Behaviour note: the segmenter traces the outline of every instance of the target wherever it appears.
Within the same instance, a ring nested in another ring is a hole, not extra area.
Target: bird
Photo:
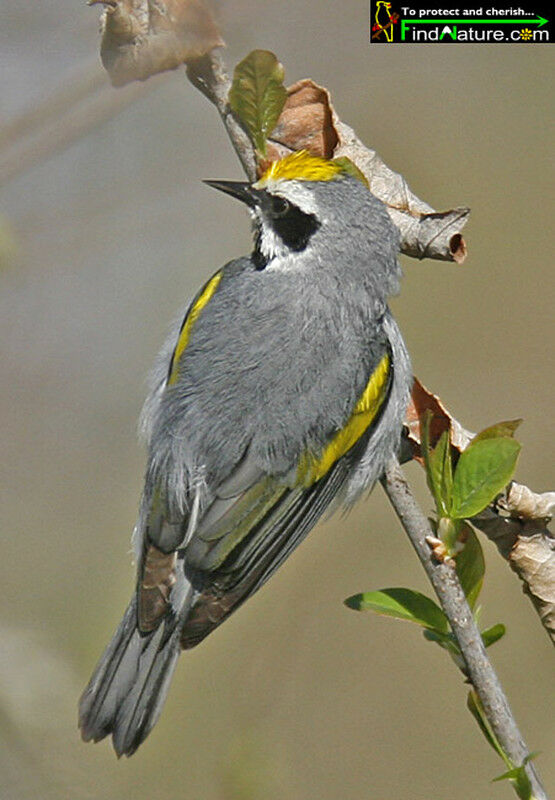
[[[79,724],[84,741],[98,741],[111,734],[117,757],[133,755],[158,720],[180,652],[197,645],[270,578],[325,513],[350,506],[380,478],[388,461],[397,453],[412,383],[410,358],[387,298],[400,290],[399,233],[384,205],[344,163],[297,151],[271,163],[256,182],[205,181],[246,205],[252,221],[253,249],[250,255],[230,260],[203,285],[170,333],[156,361],[140,424],[148,453],[144,489],[133,535],[137,575],[132,600],[79,701]]]

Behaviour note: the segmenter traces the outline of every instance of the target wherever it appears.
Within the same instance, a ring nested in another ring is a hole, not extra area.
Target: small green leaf
[[[465,666],[461,651],[456,639],[452,633],[445,633],[437,631],[438,630],[424,629],[423,634],[425,639],[435,643],[448,652],[453,658],[457,666],[464,671]]]
[[[450,493],[450,486],[448,496],[446,499],[446,481],[444,475],[447,460],[450,465],[450,450],[449,435],[448,431],[444,431],[439,440],[436,446],[429,454],[427,475],[429,488],[435,498],[437,510],[439,516],[447,516],[449,507]]]
[[[449,515],[454,518],[471,518],[481,511],[502,491],[512,478],[520,449],[520,444],[510,437],[484,439],[472,444],[461,454],[454,474],[452,504]]]
[[[481,632],[481,636],[485,647],[489,647],[493,644],[499,640],[505,635],[506,631],[505,625],[501,623],[498,623]]]
[[[446,509],[450,508],[452,499],[453,483],[453,465],[451,453],[450,435],[450,431],[446,431],[446,444],[443,455],[444,460],[442,474],[442,495]]]
[[[430,428],[433,415],[428,408],[420,420],[421,434],[421,451],[425,466],[428,486],[434,498],[438,516],[448,517],[448,512],[451,504],[452,486],[453,479],[451,454],[450,437],[449,431],[444,431],[440,437],[434,449],[430,451]]]
[[[265,50],[254,50],[242,61],[235,68],[233,81],[229,94],[229,102],[231,109],[246,129],[256,149],[262,156],[266,156],[266,142],[273,130],[284,106],[287,95],[286,89],[283,85],[284,70],[274,54]]]
[[[509,780],[520,800],[535,800],[531,784],[525,769],[527,764],[539,754],[537,753],[532,753],[525,757],[521,766],[513,767],[501,775],[493,779],[494,782],[505,780]]]
[[[380,614],[414,622],[428,628],[444,633],[449,632],[449,626],[447,618],[444,613],[434,601],[419,592],[404,588],[389,588],[378,591],[368,592],[355,595],[344,601],[349,608],[360,611],[371,610]]]
[[[480,700],[474,689],[472,689],[467,696],[467,706],[470,711],[476,720],[484,736],[490,745],[498,754],[509,768],[513,766],[497,739],[489,724]]]
[[[485,570],[485,565],[483,553],[481,545],[475,533],[469,525],[464,522],[464,531],[466,535],[466,539],[463,550],[456,557],[456,570],[462,587],[471,609],[474,609],[476,603],[482,587]]]
[[[428,486],[436,502],[436,508],[437,506],[437,500],[435,492],[435,487],[432,478],[432,474],[430,462],[430,427],[433,414],[429,408],[424,413],[420,418],[421,453],[424,463]]]
[[[512,438],[515,432],[522,422],[522,419],[515,419],[517,420],[502,421],[486,428],[476,435],[472,440],[469,446],[473,445],[477,442],[492,438]]]
[[[509,780],[520,800],[534,800],[531,783],[526,772],[524,763],[523,765],[513,768],[492,780],[495,782],[505,780]]]
[[[370,188],[368,180],[364,174],[348,156],[341,156],[333,159],[334,163],[339,164],[344,172],[362,182],[368,189]]]

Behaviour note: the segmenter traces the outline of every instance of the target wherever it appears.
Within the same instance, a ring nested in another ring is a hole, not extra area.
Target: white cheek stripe
[[[313,257],[311,253],[312,249],[310,242],[302,253],[293,253],[280,237],[266,221],[262,212],[256,208],[251,210],[251,214],[256,227],[260,228],[260,250],[267,262],[265,269],[271,270],[290,271],[306,269]],[[294,204],[307,214],[316,214],[316,205],[314,195],[299,181],[288,182],[286,186],[282,181],[271,182],[264,188],[272,194],[280,196]]]
[[[276,258],[282,259],[287,257],[289,254],[289,250],[285,245],[277,233],[270,227],[266,224],[263,223],[261,232],[260,245],[261,252],[268,261],[271,261]]]

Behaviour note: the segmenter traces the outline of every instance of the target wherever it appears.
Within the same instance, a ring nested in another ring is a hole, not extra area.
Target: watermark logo
[[[372,40],[381,40],[385,42],[394,42],[394,26],[399,22],[399,14],[392,10],[392,4],[386,0],[377,0],[376,5],[376,9],[373,16],[373,25],[371,29],[371,36]]]
[[[547,43],[553,40],[547,8],[527,5],[511,6],[484,5],[477,7],[464,6],[433,0],[421,5],[402,5],[394,9],[390,0],[371,0],[370,13],[370,42],[375,43],[439,43],[443,44],[460,43]],[[401,4],[407,0],[398,0]]]

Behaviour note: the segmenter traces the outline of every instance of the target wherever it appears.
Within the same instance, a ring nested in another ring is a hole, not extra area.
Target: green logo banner
[[[465,5],[441,2],[424,2],[418,5],[402,0],[370,0],[370,42],[380,44],[402,43],[407,44],[429,43],[447,44],[462,43],[517,44],[531,44],[548,43],[553,40],[550,18],[553,13],[543,6],[525,4],[513,5]]]

